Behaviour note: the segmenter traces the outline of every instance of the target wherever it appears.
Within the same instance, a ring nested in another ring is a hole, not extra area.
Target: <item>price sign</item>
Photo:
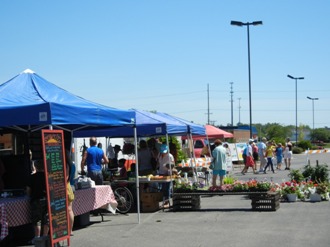
[[[42,138],[44,161],[46,178],[47,196],[50,227],[51,247],[55,243],[69,238],[69,218],[67,208],[68,204],[67,197],[67,192],[66,167],[64,145],[63,130],[42,130]]]

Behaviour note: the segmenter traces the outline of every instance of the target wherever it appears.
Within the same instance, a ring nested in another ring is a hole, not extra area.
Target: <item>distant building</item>
[[[217,126],[220,128],[226,131],[233,133],[235,142],[248,142],[250,138],[250,126],[246,125],[242,125],[238,126]],[[258,133],[256,127],[252,126],[252,139],[258,139]]]

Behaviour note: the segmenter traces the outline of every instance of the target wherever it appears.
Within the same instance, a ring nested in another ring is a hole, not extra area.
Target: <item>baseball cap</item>
[[[160,153],[166,153],[168,150],[168,146],[166,144],[162,144],[160,147]]]

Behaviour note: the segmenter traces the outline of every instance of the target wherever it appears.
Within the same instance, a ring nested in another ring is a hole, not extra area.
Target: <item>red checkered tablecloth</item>
[[[110,186],[108,185],[101,185],[91,188],[76,190],[75,193],[75,199],[73,202],[73,211],[75,216],[83,214],[99,208],[109,204],[113,207],[116,208],[117,203],[115,199],[114,194]]]
[[[2,226],[1,231],[1,239],[5,238],[8,234],[8,227],[13,227],[22,225],[26,224],[31,223],[29,198],[27,197],[20,197],[16,198],[1,198],[0,201],[0,214],[1,212],[0,222]]]
[[[8,234],[8,227],[13,227],[27,224],[31,222],[31,212],[29,198],[27,197],[19,197],[15,198],[0,198],[0,217],[1,231],[0,240],[5,238]],[[111,206],[114,210],[117,205],[113,192],[110,186],[106,185],[102,186],[96,186],[92,188],[77,190],[75,192],[75,199],[73,203],[73,211],[75,216],[83,214],[91,211],[95,209],[100,208],[106,205]]]

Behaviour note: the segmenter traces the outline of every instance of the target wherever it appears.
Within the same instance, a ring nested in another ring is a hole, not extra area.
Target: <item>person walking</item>
[[[273,173],[275,173],[273,165],[273,161],[272,160],[274,156],[274,147],[272,146],[272,142],[269,141],[267,144],[266,155],[267,159],[267,163],[263,171],[265,175],[266,173],[266,169],[267,171],[268,166],[270,166]]]
[[[96,137],[91,137],[90,140],[90,146],[84,153],[81,163],[81,171],[84,171],[84,167],[87,162],[87,176],[91,178],[94,181],[96,185],[103,185],[102,163],[106,163],[105,164],[109,163],[109,161],[103,150],[97,147],[97,141]]]
[[[267,162],[266,155],[265,157],[265,152],[267,147],[265,143],[266,143],[267,140],[264,136],[261,141],[261,142],[258,143],[258,152],[259,156],[260,164],[259,172],[263,172],[263,170]]]
[[[275,151],[276,155],[277,165],[276,169],[281,170],[281,169],[283,154],[282,144],[280,143],[278,143],[278,144]]]
[[[216,187],[216,181],[218,175],[220,179],[220,186],[224,185],[223,184],[223,179],[226,174],[227,167],[226,166],[226,148],[222,146],[222,144],[221,140],[218,139],[214,141],[215,148],[214,149],[212,152],[213,162],[214,166],[213,171],[213,176],[212,183],[213,187]]]
[[[254,141],[251,145],[252,147],[252,154],[254,161],[254,170],[257,171],[257,163],[259,160],[258,146],[257,145]]]
[[[255,166],[255,162],[253,158],[253,153],[252,144],[254,143],[252,139],[250,139],[245,150],[246,156],[245,161],[245,165],[241,173],[244,175],[248,171],[249,167],[252,167],[254,173],[256,174]]]

